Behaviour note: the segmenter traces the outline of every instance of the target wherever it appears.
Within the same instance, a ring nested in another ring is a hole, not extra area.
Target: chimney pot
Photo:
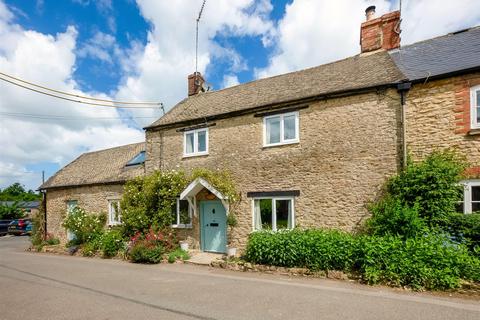
[[[374,19],[376,6],[372,5],[373,6],[369,6],[365,11],[366,15],[366,21],[370,21],[370,20]]]
[[[197,94],[201,91],[203,90],[203,85],[205,81],[202,75],[198,72],[194,72],[194,73],[189,75],[188,78],[188,96],[196,95]]]

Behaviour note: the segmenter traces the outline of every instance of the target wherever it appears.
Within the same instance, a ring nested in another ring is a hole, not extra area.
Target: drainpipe
[[[402,82],[397,85],[397,90],[400,95],[400,99],[402,111],[401,123],[402,127],[402,150],[403,154],[402,161],[402,168],[405,169],[407,164],[407,130],[406,125],[407,127],[406,120],[406,95],[409,90],[410,90],[411,86],[411,82]]]
[[[43,208],[44,220],[44,239],[46,239],[47,235],[47,195],[46,190],[44,190],[42,191],[43,199],[42,204]]]

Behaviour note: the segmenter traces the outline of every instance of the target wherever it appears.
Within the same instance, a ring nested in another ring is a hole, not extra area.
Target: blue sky
[[[202,0],[46,0],[28,1],[0,0],[0,71],[57,89],[100,98],[134,101],[162,101],[167,110],[186,96],[187,75],[195,70],[195,22]],[[359,53],[358,36],[365,8],[374,3],[379,15],[398,8],[398,0],[208,0],[200,24],[199,69],[215,90],[261,78],[301,69],[344,58]],[[41,184],[41,171],[45,169],[47,177],[84,152],[140,141],[144,139],[143,127],[162,115],[161,110],[113,110],[109,108],[97,108],[61,101],[27,92],[0,82],[0,148],[0,189],[18,180],[32,190]],[[476,0],[460,0],[447,2],[439,0],[404,0],[402,11],[402,45],[480,24],[480,3]]]

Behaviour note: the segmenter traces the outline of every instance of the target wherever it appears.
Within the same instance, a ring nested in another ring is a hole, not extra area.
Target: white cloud
[[[0,159],[0,188],[18,180],[19,174],[24,178],[20,180],[30,188],[36,188],[40,182],[40,176],[28,172],[25,168],[30,164],[41,162],[56,162],[63,166],[85,150],[94,150],[143,140],[143,131],[132,128],[118,119],[97,119],[119,117],[116,109],[87,106],[36,94],[0,81],[0,113],[0,144],[2,148]],[[12,75],[61,90],[82,95],[93,95],[109,99],[106,95],[80,91],[73,78],[76,56],[75,57],[77,30],[73,27],[69,27],[63,32],[53,35],[44,34],[30,30],[26,30],[12,22],[13,15],[0,0],[0,71]],[[29,117],[11,117],[12,113],[53,115],[69,118],[69,120],[51,119],[41,119]],[[71,118],[90,118],[87,120],[71,120]]]
[[[225,75],[223,78],[223,87],[226,88],[234,86],[239,84],[239,82],[238,77],[232,74],[228,74],[230,75]]]
[[[129,59],[130,75],[125,78],[117,93],[117,99],[142,99],[162,101],[168,109],[185,97],[187,93],[187,76],[195,71],[195,20],[198,14],[202,1],[185,0],[173,2],[149,0],[138,0],[137,3],[144,18],[151,22],[153,28],[148,35],[148,40],[141,53],[137,52],[137,56],[133,59]],[[250,0],[222,0],[213,2],[207,2],[200,22],[199,39],[199,58],[198,69],[204,75],[208,64],[219,59],[227,59],[230,63],[231,72],[238,72],[247,68],[242,57],[232,49],[223,47],[214,41],[215,35],[232,36],[260,36],[265,39],[269,37],[274,27],[272,22],[267,17],[272,8],[269,1],[264,0],[257,2]],[[148,115],[152,111],[142,111],[135,114]],[[143,121],[140,125],[146,125],[149,121]],[[208,73],[206,79],[208,83]]]
[[[384,0],[367,1],[339,0],[334,1],[324,0],[295,0],[286,7],[286,13],[278,25],[274,41],[275,53],[270,57],[268,67],[256,70],[256,77],[260,78],[318,65],[354,55],[360,52],[359,41],[360,25],[365,19],[364,10],[370,5],[376,5],[377,16],[398,8],[398,0],[394,3]],[[475,25],[480,23],[480,8],[478,0],[441,1],[437,0],[409,0],[403,1],[402,16],[402,45],[426,39]]]

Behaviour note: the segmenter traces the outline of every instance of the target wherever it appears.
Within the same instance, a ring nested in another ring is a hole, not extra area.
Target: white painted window
[[[208,153],[208,128],[204,128],[200,129],[193,130],[184,132],[184,157],[194,156],[207,155]]]
[[[293,229],[295,225],[294,214],[294,199],[290,197],[274,197],[272,198],[259,198],[253,199],[253,226],[254,230],[271,230],[275,231],[283,229]]]
[[[192,209],[187,200],[181,200],[177,198],[176,203],[172,208],[172,216],[173,222],[172,227],[177,228],[191,228],[192,226]]]
[[[108,225],[113,226],[113,225],[117,225],[122,223],[121,219],[120,200],[109,200],[108,203]]]
[[[480,180],[468,180],[461,183],[463,186],[464,192],[463,197],[463,201],[459,201],[457,209],[458,212],[468,214],[476,212],[480,212]]]
[[[471,128],[480,128],[480,85],[471,88],[470,103],[471,107],[470,111],[471,121]]]
[[[273,146],[285,144],[295,143],[299,142],[299,116],[298,112],[292,112],[283,114],[264,117],[264,146]]]
[[[74,208],[77,207],[78,203],[77,200],[68,200],[67,203],[67,212],[68,214],[72,213]]]

